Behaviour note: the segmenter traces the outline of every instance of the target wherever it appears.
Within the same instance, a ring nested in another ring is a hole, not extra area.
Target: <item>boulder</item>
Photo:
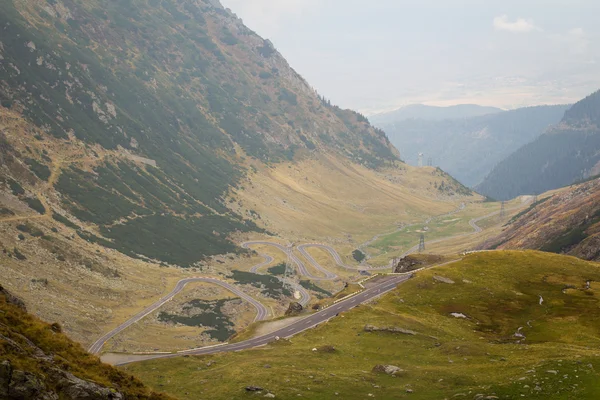
[[[396,263],[393,268],[393,273],[400,273],[409,272],[416,269],[425,264],[423,262],[411,256],[405,256]]]
[[[454,284],[456,283],[452,280],[451,279],[435,275],[437,276],[433,276],[433,279],[439,282],[449,284]]]
[[[318,352],[325,353],[335,353],[336,351],[335,347],[331,345],[325,345],[318,348],[317,349]]]
[[[406,371],[396,366],[392,365],[376,365],[373,369],[372,371],[376,373],[384,373],[390,375],[396,375]]]
[[[59,386],[61,387],[60,393],[65,399],[74,400],[82,399],[91,400],[121,400],[125,397],[120,393],[113,389],[101,386],[95,383],[78,378],[69,373],[60,371],[62,378],[59,382]]]
[[[303,307],[300,303],[296,302],[292,302],[289,306],[287,311],[285,313],[286,316],[290,316],[297,315],[301,313],[303,309]]]
[[[378,327],[373,325],[367,324],[364,328],[365,333],[366,332],[384,332],[401,334],[410,335],[417,335],[417,332],[410,330],[398,327]]]

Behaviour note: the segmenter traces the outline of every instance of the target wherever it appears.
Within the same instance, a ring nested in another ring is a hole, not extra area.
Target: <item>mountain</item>
[[[476,189],[478,192],[497,199],[509,199],[524,194],[540,193],[571,184],[577,180],[600,174],[600,90],[582,100],[567,110],[561,122],[533,141],[520,148],[497,165]]]
[[[154,393],[135,378],[112,367],[101,363],[99,359],[89,354],[79,345],[73,342],[62,333],[61,327],[58,323],[47,324],[27,313],[24,303],[0,286],[0,398],[8,400],[37,399],[63,399],[67,400],[90,399],[102,400],[129,399],[167,400],[172,398],[165,395]]]
[[[400,151],[404,159],[411,164],[417,165],[419,153],[424,153],[424,165],[431,158],[433,164],[438,165],[468,186],[473,186],[481,182],[496,164],[523,145],[533,140],[540,135],[550,126],[559,122],[569,106],[540,106],[500,112],[468,118],[440,119],[401,119],[384,122],[375,119],[371,120],[387,132],[391,141]]]
[[[482,106],[469,104],[457,105],[445,107],[433,106],[429,106],[421,104],[415,104],[406,106],[396,110],[371,116],[370,121],[376,125],[388,124],[403,121],[409,119],[442,120],[449,119],[462,119],[502,112],[503,110],[499,108]]]
[[[454,211],[462,202],[482,199],[436,168],[417,168],[404,164],[382,130],[373,127],[361,114],[338,108],[316,93],[271,44],[245,27],[242,21],[215,1],[138,0],[118,1],[102,0],[2,1],[0,11],[0,281],[10,291],[17,292],[30,306],[31,312],[47,321],[58,321],[71,338],[86,345],[171,291],[178,281],[200,274],[233,282],[230,271],[251,267],[256,260],[253,252],[240,246],[246,239],[335,243],[345,257],[374,235]],[[266,300],[276,315],[283,307],[284,298],[281,302]],[[189,342],[204,344],[197,329]],[[239,326],[252,322],[236,315]],[[227,290],[216,293],[227,301]]]
[[[85,237],[96,242],[101,235],[115,248],[133,256],[139,255],[169,263],[189,265],[209,255],[238,251],[226,237],[232,232],[260,231],[252,220],[231,211],[226,198],[230,189],[239,186],[254,164],[273,164],[312,152],[327,152],[373,169],[394,163],[398,154],[383,132],[370,126],[363,116],[324,103],[301,76],[296,73],[270,43],[246,28],[241,21],[215,1],[180,2],[135,0],[123,2],[97,1],[3,2],[0,21],[3,31],[0,46],[0,103],[6,108],[10,108],[43,131],[36,140],[49,141],[43,154],[5,147],[6,154],[25,164],[20,173],[15,167],[5,174],[13,181],[34,183],[35,179],[54,184],[60,196],[60,216],[68,213],[78,219],[77,225],[94,224],[99,230]],[[72,154],[49,155],[52,143],[71,144]]]
[[[541,200],[511,220],[500,235],[485,242],[480,249],[532,249],[572,255],[587,260],[600,261],[600,177],[562,190],[555,194],[551,193],[541,196]]]

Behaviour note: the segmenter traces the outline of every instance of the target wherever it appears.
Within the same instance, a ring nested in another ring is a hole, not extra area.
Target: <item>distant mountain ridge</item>
[[[572,184],[576,181],[600,174],[600,90],[577,103],[567,110],[561,122],[533,141],[523,146],[497,165],[480,185],[475,188],[479,192],[497,199],[509,199],[520,195],[540,193]]]
[[[433,120],[456,119],[468,118],[490,114],[498,113],[504,111],[500,108],[483,106],[472,104],[464,104],[444,107],[438,106],[430,106],[422,104],[414,104],[405,106],[393,111],[377,114],[370,117],[370,121],[376,125],[400,121],[407,119],[420,119]]]
[[[600,261],[600,177],[584,183],[574,185],[548,197],[540,196],[541,200],[511,220],[500,235],[485,242],[479,248],[486,249],[532,249],[567,254],[591,261]]]
[[[523,145],[533,140],[540,135],[550,126],[559,122],[569,107],[568,105],[530,107],[508,111],[499,111],[495,113],[468,118],[446,119],[442,120],[408,119],[389,122],[379,122],[374,118],[370,118],[374,123],[386,131],[391,141],[400,151],[404,160],[416,166],[418,153],[424,153],[424,164],[431,158],[433,163],[451,174],[464,184],[471,186],[479,184],[499,162]]]

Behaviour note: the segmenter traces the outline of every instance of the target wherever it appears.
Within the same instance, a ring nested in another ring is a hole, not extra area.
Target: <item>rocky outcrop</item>
[[[292,302],[289,306],[287,311],[285,313],[286,316],[293,316],[297,315],[301,313],[303,309],[303,307],[300,303],[296,302]]]
[[[151,392],[133,377],[104,364],[64,336],[59,324],[47,324],[26,313],[23,302],[4,289],[0,287],[0,400],[122,400],[126,398],[133,398],[141,400],[167,400],[169,397]],[[99,384],[96,379],[102,379]]]
[[[500,250],[523,249],[531,249],[571,255],[589,261],[600,261],[600,179],[597,178],[579,185],[572,186],[550,197],[543,198],[511,219],[500,235],[487,240],[476,248],[476,250],[496,249]]]
[[[410,330],[398,327],[379,327],[372,325],[365,325],[364,329],[362,329],[366,332],[384,332],[401,334],[410,335],[417,335],[417,332]]]
[[[393,273],[400,273],[409,272],[418,268],[425,263],[412,256],[406,256],[399,260],[397,264],[394,266]]]
[[[0,285],[0,295],[4,295],[5,298],[7,303],[14,305],[18,307],[24,311],[27,311],[25,304],[21,299],[11,294],[11,293],[4,289],[4,287]]]
[[[14,368],[8,359],[0,363],[0,398],[8,400],[36,399],[49,400],[56,400],[60,399],[71,400],[87,399],[90,400],[119,400],[124,398],[123,394],[115,390],[101,386],[95,383],[78,378],[70,373],[61,370],[57,368],[53,368],[46,372],[46,376],[38,376],[32,373]]]
[[[596,234],[587,238],[578,245],[573,250],[569,252],[569,254],[582,259],[587,260],[600,260],[600,234]]]
[[[406,371],[396,366],[392,365],[377,365],[371,370],[375,373],[383,373],[394,376],[402,373]]]

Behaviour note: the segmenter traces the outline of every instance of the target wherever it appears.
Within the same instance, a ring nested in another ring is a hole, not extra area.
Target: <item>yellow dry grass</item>
[[[374,171],[332,155],[312,155],[292,163],[283,163],[268,167],[259,167],[239,191],[232,193],[232,197],[243,204],[243,211],[253,210],[263,217],[257,222],[263,225],[266,229],[290,240],[320,240],[342,242],[367,240],[374,235],[394,228],[398,223],[419,221],[431,216],[445,213],[455,209],[460,199],[449,200],[440,197],[433,184],[442,181],[433,168],[417,168],[400,164],[395,168],[389,168],[381,172]]]

